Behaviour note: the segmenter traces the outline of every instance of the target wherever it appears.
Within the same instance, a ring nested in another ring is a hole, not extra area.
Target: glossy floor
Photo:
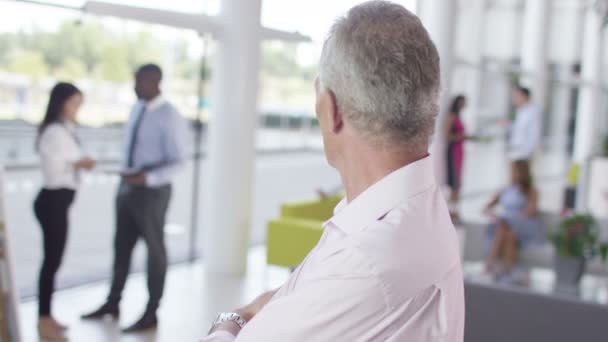
[[[151,342],[198,341],[205,333],[218,312],[231,310],[243,303],[251,300],[263,291],[280,286],[288,278],[289,270],[267,266],[265,260],[265,249],[261,247],[253,247],[250,252],[247,276],[241,277],[220,277],[207,275],[202,264],[198,263],[172,266],[168,275],[166,290],[159,316],[160,323],[157,330],[139,334],[121,335],[120,327],[130,324],[138,318],[146,304],[147,294],[144,274],[138,274],[131,276],[124,293],[120,323],[109,320],[101,321],[82,321],[78,318],[82,313],[94,308],[101,303],[107,294],[108,283],[101,283],[57,292],[54,298],[54,312],[57,318],[70,326],[68,337],[71,342]],[[34,342],[39,341],[36,330],[36,311],[37,305],[35,301],[29,301],[21,304],[21,322],[23,342]]]

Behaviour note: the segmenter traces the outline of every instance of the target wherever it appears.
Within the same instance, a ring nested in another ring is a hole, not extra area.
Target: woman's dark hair
[[[51,91],[49,100],[44,118],[38,128],[38,133],[36,143],[36,148],[38,145],[40,137],[44,131],[50,124],[61,121],[62,112],[66,101],[76,94],[83,94],[77,87],[70,83],[60,82],[55,85]]]
[[[457,95],[452,101],[450,108],[450,113],[454,114],[459,115],[461,110],[462,110],[462,101],[463,103],[466,99],[464,95]]]
[[[519,178],[518,176],[517,184],[522,192],[528,196],[532,192],[534,185],[529,162],[525,160],[517,160],[512,162],[512,167],[517,171]]]

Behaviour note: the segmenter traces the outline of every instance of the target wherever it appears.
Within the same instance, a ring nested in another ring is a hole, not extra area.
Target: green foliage
[[[558,227],[549,237],[560,255],[566,257],[591,257],[597,254],[598,250],[598,233],[594,218],[590,215],[577,214],[569,217],[563,220]]]
[[[608,261],[608,243],[601,243],[599,247],[599,253],[603,262],[604,262]]]
[[[67,81],[72,81],[80,79],[87,75],[86,65],[80,60],[74,57],[66,57],[62,65],[56,70],[56,76],[61,79]]]
[[[281,77],[299,77],[311,81],[315,78],[317,71],[316,66],[303,67],[298,64],[296,56],[297,54],[296,44],[290,44],[278,43],[263,43],[261,49],[261,67],[262,71],[270,75]]]
[[[101,62],[96,71],[101,78],[106,80],[118,82],[123,82],[127,81],[131,78],[132,70],[125,61],[127,60],[127,51],[119,47],[107,46],[104,50],[104,58]]]
[[[15,73],[18,73],[30,76],[36,79],[40,79],[48,73],[48,69],[43,56],[40,52],[34,51],[21,50],[13,53],[8,64],[8,70]]]
[[[608,135],[606,135],[603,142],[603,147],[602,152],[604,157],[608,157]]]
[[[145,31],[126,31],[111,29],[96,20],[76,21],[67,19],[54,31],[43,31],[36,28],[9,33],[0,33],[0,68],[39,78],[48,75],[70,80],[89,77],[95,77],[109,81],[123,82],[129,80],[138,65],[152,62],[162,64],[169,43],[174,63],[171,69],[178,78],[189,80],[194,80],[201,77],[205,80],[210,79],[212,57],[209,55],[207,66],[201,69],[200,56],[193,56],[190,52],[190,42],[180,36],[175,41],[165,42],[151,32]],[[261,72],[265,75],[274,78],[298,78],[306,82],[313,80],[317,72],[316,66],[302,67],[297,62],[297,48],[296,44],[275,43],[262,44]]]
[[[153,63],[162,64],[163,48],[163,42],[159,41],[151,32],[141,31],[131,35],[127,35],[122,43],[121,49],[126,50],[127,60],[126,60],[131,71],[134,71],[139,65],[147,63]]]
[[[280,76],[290,76],[296,67],[295,58],[295,50],[287,48],[283,49],[278,47],[275,45],[264,44],[262,50],[262,55],[261,62],[263,70],[269,73]]]
[[[104,58],[103,51],[104,53],[104,48],[112,38],[101,24],[97,22],[92,22],[79,25],[75,27],[73,24],[71,30],[77,30],[79,43],[77,48],[75,47],[76,54],[82,61],[85,65],[88,73],[92,72],[97,64]]]
[[[11,71],[32,75],[33,72],[21,72],[29,70],[22,65],[36,64],[35,72],[38,77],[50,73],[60,78],[67,79],[81,78],[87,76],[97,76],[105,80],[114,81],[124,81],[130,78],[134,69],[142,63],[161,61],[163,43],[150,32],[138,32],[132,33],[116,32],[109,30],[98,21],[88,21],[84,23],[70,21],[66,21],[54,32],[46,32],[35,29],[31,31],[21,31],[14,33],[5,33],[0,36],[0,65]],[[32,62],[32,56],[28,55],[26,61],[13,65],[15,57],[6,62],[6,55],[13,55],[12,51],[24,50],[29,53],[33,52],[42,57],[42,62],[38,56]]]
[[[515,86],[520,84],[521,76],[522,75],[518,72],[509,72],[508,76],[510,80],[511,85]]]
[[[207,64],[202,68],[200,60],[186,60],[176,65],[175,66],[175,75],[181,78],[186,79],[197,79],[197,76],[201,78],[206,81],[210,79],[211,75],[211,72],[209,64],[209,60],[207,60]]]
[[[14,40],[15,39],[14,35],[7,33],[0,33],[0,64],[6,64],[8,61],[10,56],[9,55],[11,48],[15,45]]]

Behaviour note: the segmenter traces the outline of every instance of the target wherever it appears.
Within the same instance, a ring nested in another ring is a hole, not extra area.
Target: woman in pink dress
[[[448,114],[446,118],[446,123],[445,127],[448,146],[447,147],[447,178],[450,189],[450,197],[449,199],[450,209],[453,219],[459,219],[458,215],[457,206],[459,200],[460,194],[462,175],[464,156],[464,143],[467,138],[465,127],[461,119],[460,113],[466,107],[466,98],[462,95],[458,95],[453,100]]]

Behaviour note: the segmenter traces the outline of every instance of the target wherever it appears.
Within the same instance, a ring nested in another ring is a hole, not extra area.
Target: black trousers
[[[43,237],[43,260],[40,272],[38,288],[39,300],[39,316],[49,316],[51,313],[51,303],[55,285],[55,276],[61,264],[67,240],[68,226],[68,212],[74,198],[75,191],[70,189],[58,189],[54,190],[42,189],[38,195],[34,203],[34,211],[42,229]]]
[[[454,154],[452,150],[452,143],[448,144],[446,157],[447,161],[446,165],[447,167],[447,184],[453,189],[460,188],[460,181],[457,172],[457,167],[455,161]]]
[[[165,218],[171,195],[171,186],[167,185],[159,188],[153,188],[121,184],[116,199],[116,231],[114,245],[114,259],[112,283],[107,303],[111,305],[118,305],[128,276],[131,262],[132,253],[137,241],[141,238],[146,244],[148,253],[147,268],[147,282],[149,294],[149,300],[146,313],[155,313],[159,306],[163,294],[167,264],[167,255],[164,238],[164,232]]]

